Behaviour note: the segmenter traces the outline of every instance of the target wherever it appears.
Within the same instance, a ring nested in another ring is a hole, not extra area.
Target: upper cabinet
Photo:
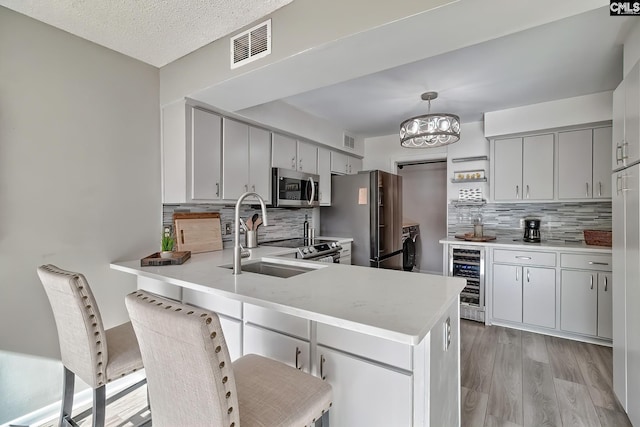
[[[604,128],[586,129],[567,132],[559,132],[558,137],[558,197],[561,200],[611,198],[611,174],[609,169],[611,152],[611,127]]]
[[[362,159],[350,156],[346,154],[332,151],[331,154],[331,172],[338,174],[355,174],[362,170]]]
[[[187,151],[188,155],[187,170],[188,178],[187,182],[191,200],[219,200],[221,196],[221,151],[222,117],[212,113],[195,107],[191,111],[191,130]]]
[[[273,133],[273,148],[272,166],[274,167],[300,171],[314,174],[318,174],[317,164],[318,158],[317,147],[312,144],[297,140],[293,138],[276,133]]]
[[[320,179],[319,186],[319,204],[322,206],[331,206],[331,166],[330,161],[331,157],[331,153],[329,149],[318,147],[318,161],[317,168]]]
[[[271,167],[269,162],[271,149],[271,132],[230,119],[223,118],[223,164],[222,197],[227,200],[235,200],[243,193],[249,191],[258,193],[266,202],[270,201],[270,187]]]
[[[495,201],[533,201],[554,200],[554,162],[554,134],[547,134],[520,138],[495,140],[493,146],[493,161],[492,168],[493,172],[492,187]]]
[[[613,94],[613,125],[614,131],[612,145],[612,166],[613,170],[617,170],[639,162],[640,160],[640,62],[638,62],[620,84]]]

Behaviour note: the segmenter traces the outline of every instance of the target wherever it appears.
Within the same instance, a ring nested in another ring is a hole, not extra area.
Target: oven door
[[[312,207],[319,206],[319,176],[280,168],[273,168],[273,194],[274,206],[279,207]]]

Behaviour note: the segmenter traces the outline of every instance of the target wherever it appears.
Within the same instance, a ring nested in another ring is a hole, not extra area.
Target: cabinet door
[[[304,341],[250,324],[245,324],[244,331],[244,354],[256,354],[271,358],[306,372],[310,372],[310,346],[309,342]]]
[[[190,154],[191,168],[191,199],[196,200],[220,200],[221,151],[221,117],[204,110],[193,108],[191,111],[192,115],[191,126],[191,150]]]
[[[248,125],[232,120],[225,118],[223,122],[223,190],[222,194],[224,199],[237,199],[240,195],[248,190],[249,181],[248,172],[249,144],[249,136]]]
[[[592,135],[593,133],[591,129],[585,129],[576,131],[558,133],[558,159],[559,165],[558,169],[559,177],[558,187],[559,191],[558,199],[582,199],[591,198],[593,193],[592,174],[593,152]],[[607,145],[607,153],[610,145]]]
[[[640,62],[637,62],[631,70],[624,80],[625,88],[625,116],[624,125],[625,131],[624,135],[625,143],[623,152],[625,165],[628,166],[640,160]]]
[[[562,270],[561,277],[561,330],[589,335],[597,335],[597,273],[593,272],[576,270]]]
[[[271,133],[266,130],[254,127],[249,127],[249,176],[250,190],[256,192],[266,201],[270,201],[271,187]]]
[[[352,174],[356,174],[362,170],[363,168],[363,160],[359,158],[349,156],[348,158],[349,168],[349,173]]]
[[[296,157],[297,141],[294,139],[277,133],[273,133],[272,156],[272,167],[283,168],[293,170],[297,170]]]
[[[612,339],[612,274],[602,272],[598,274],[598,307],[597,311],[598,315],[598,322],[597,331],[599,337]]]
[[[330,411],[330,421],[332,426],[339,427],[362,426],[373,427],[406,426],[412,425],[413,395],[412,389],[413,383],[411,375],[387,368],[319,345],[317,349],[318,362],[316,373],[331,384],[333,393],[333,404]]]
[[[554,196],[554,134],[547,134],[523,138],[523,156],[522,160],[523,192],[523,200],[553,200]]]
[[[493,183],[494,187],[494,198],[496,201],[503,200],[522,200],[522,138],[498,140],[494,141],[494,163],[493,161],[494,175]]]
[[[318,147],[318,175],[320,176],[319,189],[319,202],[321,206],[331,206],[331,155],[330,150]]]
[[[611,171],[610,167],[611,163],[612,127],[605,127],[593,129],[593,172],[592,179],[593,189],[592,193],[594,198],[611,198]]]
[[[331,151],[330,155],[331,159],[331,172],[339,174],[348,174],[348,160],[347,155],[340,153]]]
[[[317,166],[318,154],[318,149],[315,145],[300,141],[298,141],[297,158],[297,166],[298,170],[308,173],[317,174],[318,172]]]
[[[521,323],[522,321],[522,267],[518,266],[498,264],[493,264],[493,317],[498,319]]]
[[[219,315],[219,318],[224,335],[225,341],[226,342],[231,360],[233,361],[242,356],[242,321]]]
[[[624,141],[625,104],[625,83],[623,80],[613,93],[612,127],[611,165],[613,170],[621,169],[624,166],[622,156],[622,148]]]
[[[528,324],[550,328],[556,328],[556,286],[555,269],[531,267],[523,267],[522,289],[523,297],[523,322]]]

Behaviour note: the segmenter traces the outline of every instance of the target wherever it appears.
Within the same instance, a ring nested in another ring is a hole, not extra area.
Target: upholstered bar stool
[[[328,410],[331,405],[332,393],[331,386],[320,379],[279,362],[257,355],[247,355],[231,363],[218,316],[213,312],[180,304],[139,290],[126,296],[126,305],[139,342],[147,376],[153,427],[174,427],[178,426],[201,427],[247,427],[312,426],[327,426],[329,421]]]
[[[104,427],[106,403],[105,384],[143,368],[142,359],[131,321],[105,331],[99,310],[86,278],[82,274],[63,270],[53,265],[38,266],[37,272],[44,287],[52,308],[57,328],[62,361],[64,366],[63,389],[63,402],[59,422],[60,427],[76,425],[72,418],[75,376],[79,378],[93,388],[93,427]],[[129,391],[143,384],[146,379],[124,391]]]

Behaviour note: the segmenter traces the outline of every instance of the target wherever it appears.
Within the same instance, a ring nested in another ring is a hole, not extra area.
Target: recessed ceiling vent
[[[355,140],[354,137],[346,134],[343,134],[343,147],[347,148],[354,149],[355,144]]]
[[[231,69],[233,69],[263,57],[271,53],[271,19],[251,28],[250,29],[231,38]]]

